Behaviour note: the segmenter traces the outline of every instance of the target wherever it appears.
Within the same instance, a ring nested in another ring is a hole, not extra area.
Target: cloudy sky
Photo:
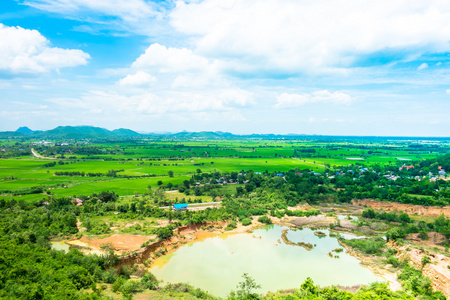
[[[60,125],[92,125],[110,129],[127,128],[142,132],[169,131],[226,131],[239,134],[256,133],[287,133],[337,135],[430,136],[450,136],[450,0],[207,0],[177,1],[121,0],[0,0],[0,130],[14,130],[23,125],[35,130],[50,129]]]

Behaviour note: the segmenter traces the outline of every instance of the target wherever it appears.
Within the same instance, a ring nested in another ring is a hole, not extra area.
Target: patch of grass
[[[371,238],[369,239],[340,239],[340,241],[349,246],[353,248],[355,248],[361,251],[366,254],[379,255],[381,255],[386,246],[385,241],[381,238]]]

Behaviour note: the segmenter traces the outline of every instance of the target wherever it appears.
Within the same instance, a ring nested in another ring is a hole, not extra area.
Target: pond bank
[[[192,285],[208,291],[217,296],[225,296],[231,289],[235,288],[243,273],[247,273],[262,286],[261,292],[273,291],[298,287],[307,277],[311,277],[315,283],[321,286],[339,285],[346,286],[365,284],[382,280],[375,276],[367,269],[360,266],[358,259],[344,252],[340,253],[337,257],[329,258],[328,253],[340,246],[335,238],[329,237],[328,230],[324,230],[326,237],[317,237],[312,230],[306,228],[302,230],[291,230],[285,226],[273,225],[268,225],[249,234],[230,234],[226,233],[213,235],[202,241],[194,241],[178,249],[176,253],[162,256],[153,261],[150,272],[163,281],[172,283],[186,281]],[[284,231],[288,240],[297,244],[303,242],[317,245],[309,251],[299,247],[294,247],[280,240]]]
[[[338,240],[339,244],[345,249],[347,253],[359,259],[360,265],[370,270],[374,275],[382,278],[386,280],[389,284],[390,290],[397,291],[402,289],[401,283],[397,279],[397,274],[390,271],[382,267],[383,266],[376,262],[377,258],[373,256],[365,254],[350,247]]]
[[[391,289],[395,291],[402,289],[400,282],[397,279],[397,274],[386,269],[380,264],[374,264],[374,257],[365,254],[339,242],[340,245],[344,248],[348,254],[358,259],[361,266],[370,270],[373,275],[383,278],[388,282]],[[320,215],[313,217],[285,217],[281,219],[273,218],[272,221],[276,224],[297,228],[302,228],[303,227],[315,229],[320,229],[329,227],[329,225],[334,223],[335,218]],[[343,225],[346,227],[337,227],[331,232],[354,235],[354,234],[347,229],[350,227],[350,222],[345,220],[342,222],[348,222]]]
[[[234,229],[227,231],[223,229],[227,226],[227,221],[208,222],[183,226],[174,230],[174,235],[169,239],[152,243],[121,258],[118,264],[114,266],[117,270],[118,269],[124,266],[131,266],[134,264],[143,264],[147,260],[151,259],[152,260],[161,255],[169,254],[174,252],[184,245],[189,242],[198,242],[217,235],[222,234],[232,235],[240,233],[250,233],[255,229],[260,228],[264,225],[254,220],[251,225],[247,226],[240,224]]]

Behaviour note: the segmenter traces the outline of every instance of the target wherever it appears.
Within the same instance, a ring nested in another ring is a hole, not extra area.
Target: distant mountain
[[[119,128],[121,129],[116,129],[112,131],[112,134],[116,136],[123,137],[138,137],[142,136],[141,134],[136,132],[129,129]]]
[[[34,131],[29,128],[25,126],[23,127],[18,128],[15,132],[20,133],[28,134],[33,133],[33,132]]]
[[[169,135],[174,138],[188,138],[186,139],[193,138],[209,139],[226,138],[235,137],[235,135],[231,134],[231,133],[218,131],[216,132],[205,131],[197,132],[190,132],[185,131]]]
[[[116,129],[111,131],[103,128],[91,126],[60,126],[51,130],[43,131],[34,131],[29,128],[24,126],[14,131],[10,131],[0,132],[0,138],[41,139],[106,139],[110,140],[117,139],[152,138],[187,139],[239,139],[246,138],[269,139],[311,139],[324,141],[331,140],[390,140],[394,139],[403,140],[419,140],[423,139],[430,140],[449,140],[449,137],[386,137],[364,136],[330,136],[322,135],[290,134],[259,134],[237,135],[227,132],[218,131],[214,132],[210,131],[192,132],[184,131],[176,133],[164,132],[158,132],[140,133],[124,128]]]
[[[107,138],[128,138],[139,137],[143,135],[128,129],[117,129],[112,131],[102,128],[91,126],[60,126],[53,129],[45,131],[33,131],[27,127],[21,127],[14,132],[0,132],[0,137],[4,138],[11,137],[26,137],[40,139],[84,139]]]

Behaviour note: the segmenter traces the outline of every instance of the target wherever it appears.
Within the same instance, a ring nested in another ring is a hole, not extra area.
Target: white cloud
[[[416,69],[421,70],[428,68],[430,66],[426,63],[423,63]]]
[[[253,94],[250,92],[240,89],[228,89],[220,92],[217,97],[225,104],[227,105],[246,106],[250,106],[255,104],[256,103],[253,98]]]
[[[287,108],[298,107],[308,103],[320,103],[345,104],[349,104],[354,100],[350,95],[337,91],[332,93],[327,90],[321,90],[319,91],[315,91],[311,93],[293,94],[283,93],[277,97],[277,102],[275,105],[276,108]]]
[[[123,86],[147,86],[157,81],[157,78],[147,73],[142,71],[138,71],[133,75],[128,75],[124,78],[119,81],[119,84]]]
[[[197,55],[187,48],[180,48],[166,47],[157,43],[156,43],[149,46],[146,50],[132,65],[133,68],[146,69],[155,69],[161,72],[166,73],[188,71],[205,71],[211,66],[206,58]]]
[[[86,65],[90,55],[80,50],[68,49],[63,49],[50,46],[50,42],[36,30],[30,30],[19,27],[10,27],[0,24],[0,70],[2,70],[16,74],[19,73],[40,73],[59,68]]]
[[[251,105],[253,104],[252,94],[246,91],[238,89],[233,89],[231,90],[226,90],[210,92],[173,92],[163,95],[157,95],[149,93],[140,94],[129,97],[126,101],[132,102],[137,108],[139,112],[144,113],[157,114],[171,112],[179,112],[183,113],[188,112],[230,111],[237,107],[241,107]]]
[[[115,1],[107,0],[28,0],[23,3],[38,9],[63,14],[72,14],[80,16],[87,11],[99,13],[105,15],[118,17],[126,21],[134,21],[151,16],[159,15],[158,14],[151,2],[147,2],[142,0],[113,0]]]
[[[139,113],[159,114],[176,112],[181,113],[187,112],[192,113],[217,112],[233,111],[240,107],[246,107],[256,104],[252,93],[235,86],[217,71],[214,63],[186,48],[167,47],[159,44],[152,44],[146,50],[131,66],[128,72],[131,74],[120,80],[119,85],[139,85],[143,88],[154,79],[149,73],[154,74],[158,79],[158,85],[153,86],[151,92],[142,93],[142,89],[138,90],[128,89],[124,91],[123,102],[128,102],[130,107],[136,107]],[[111,99],[115,96],[108,95]],[[239,115],[236,111],[235,115]]]
[[[61,99],[61,98],[49,100],[49,102],[67,109],[84,109],[98,110],[100,109],[113,115],[118,113],[123,114],[135,113],[139,114],[156,114],[177,113],[188,114],[193,112],[197,113],[204,112],[233,112],[236,108],[249,106],[254,104],[253,94],[247,91],[240,89],[225,89],[202,92],[176,92],[172,91],[158,94],[147,92],[130,95],[126,95],[114,92],[92,91],[88,93],[79,99]]]
[[[447,89],[446,92],[446,94],[450,94],[450,89]]]
[[[342,68],[349,68],[359,61],[384,53],[389,58],[389,53],[404,53],[402,60],[411,60],[422,54],[450,51],[450,2],[446,0],[415,1],[407,0],[360,0],[338,1],[321,0],[309,1],[275,0],[205,0],[203,1],[176,1],[176,8],[170,13],[171,23],[179,32],[189,35],[196,48],[196,52],[209,57],[220,58],[226,61],[225,67],[239,68],[239,71],[277,70],[290,73],[307,72],[325,72]]]
[[[118,35],[128,35],[132,34],[145,35],[155,37],[162,33],[167,36],[170,35],[170,29],[166,21],[166,8],[172,4],[147,0],[21,0],[26,5],[48,12],[59,14],[66,19],[73,19],[85,23],[78,26],[74,26],[73,30],[90,33],[95,35],[104,33]]]

